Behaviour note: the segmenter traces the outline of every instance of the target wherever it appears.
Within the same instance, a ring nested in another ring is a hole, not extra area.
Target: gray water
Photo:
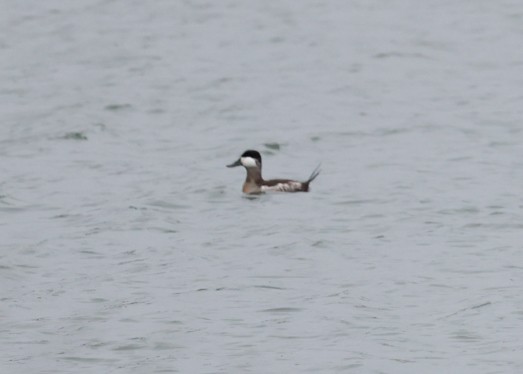
[[[362,0],[358,1],[242,1],[7,0],[1,1],[0,58],[0,372],[7,373],[519,373],[523,372],[523,195],[523,4],[519,1]],[[306,178],[320,161],[323,169],[308,194],[269,194],[250,199],[241,195],[244,170],[224,168],[249,147],[263,152],[265,177]]]

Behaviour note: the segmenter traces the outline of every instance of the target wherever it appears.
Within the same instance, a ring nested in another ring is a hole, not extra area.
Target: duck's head
[[[251,168],[257,168],[261,169],[262,161],[261,156],[259,152],[255,150],[247,150],[242,154],[240,158],[233,163],[229,165],[226,166],[229,167],[243,166],[248,169]]]

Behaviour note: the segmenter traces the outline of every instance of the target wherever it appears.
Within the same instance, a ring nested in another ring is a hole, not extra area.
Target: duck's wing
[[[309,192],[309,185],[319,174],[321,170],[320,169],[321,164],[319,164],[314,170],[306,182],[301,182],[293,180],[285,179],[275,179],[263,181],[261,187],[262,191],[270,191],[293,192]]]
[[[261,187],[263,191],[271,191],[290,192],[294,192],[307,191],[304,188],[304,183],[293,180],[283,179],[275,179],[271,180],[264,181]]]

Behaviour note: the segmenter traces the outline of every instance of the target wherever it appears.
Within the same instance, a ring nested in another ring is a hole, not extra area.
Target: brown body
[[[268,191],[295,192],[309,192],[309,186],[311,179],[305,182],[301,182],[287,179],[280,179],[264,180],[261,175],[261,170],[254,168],[248,168],[246,179],[243,185],[242,192],[248,194],[257,194]]]

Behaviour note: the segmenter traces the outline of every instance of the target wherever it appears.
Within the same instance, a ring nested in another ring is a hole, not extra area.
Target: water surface
[[[6,373],[279,373],[518,373],[523,369],[521,327],[523,321],[522,210],[523,157],[522,128],[523,5],[515,1],[488,2],[342,1],[263,2],[159,1],[9,1],[2,6],[0,77],[0,151],[2,176],[0,186],[1,369]],[[224,168],[247,148],[259,149],[264,157],[264,176],[305,179],[320,161],[324,168],[309,194],[272,194],[249,199],[241,196],[242,170]]]

